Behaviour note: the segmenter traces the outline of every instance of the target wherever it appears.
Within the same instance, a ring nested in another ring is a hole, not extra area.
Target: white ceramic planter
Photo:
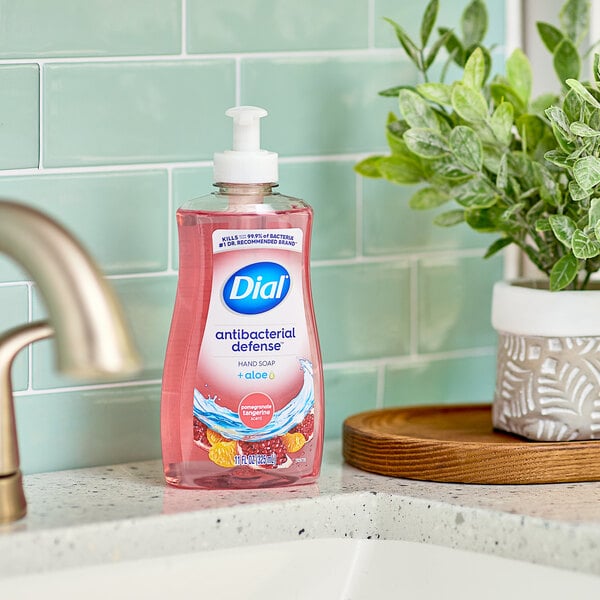
[[[499,336],[496,383],[493,407],[493,424],[496,428],[538,441],[560,441],[600,439],[600,290],[551,292],[546,289],[537,289],[518,282],[499,282],[494,287],[492,310],[492,323]]]

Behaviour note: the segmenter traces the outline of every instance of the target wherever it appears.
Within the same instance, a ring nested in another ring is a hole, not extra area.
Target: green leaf
[[[576,181],[584,190],[590,190],[600,183],[600,159],[593,156],[588,156],[576,160],[573,166],[573,174]]]
[[[439,124],[435,113],[426,101],[417,93],[407,89],[399,91],[398,99],[400,109],[404,118],[411,127],[439,130]]]
[[[579,229],[574,232],[572,239],[572,249],[574,257],[581,259],[587,259],[597,257],[600,253],[600,243],[597,241],[590,238],[586,233]]]
[[[465,63],[466,59],[464,46],[457,36],[450,30],[446,28],[438,28],[439,34],[447,38],[445,44],[446,49],[449,55],[454,57],[454,61],[460,66],[463,67]]]
[[[505,210],[501,215],[501,220],[504,221],[509,222],[515,214],[522,212],[525,207],[525,203],[520,202],[515,204],[514,204]]]
[[[397,97],[400,91],[404,89],[413,89],[413,86],[400,85],[402,86],[395,86],[378,92],[378,95],[385,97]]]
[[[550,215],[549,219],[550,225],[555,236],[563,245],[570,249],[571,247],[571,242],[573,235],[577,228],[573,220],[565,215]]]
[[[455,157],[464,165],[472,171],[481,171],[483,158],[481,141],[473,129],[465,126],[456,126],[452,131],[449,138],[450,148]]]
[[[584,100],[572,89],[569,89],[563,100],[562,107],[570,123],[571,122],[580,120],[585,104]],[[558,101],[553,104],[558,105]]]
[[[570,129],[573,134],[582,137],[596,137],[600,136],[600,131],[595,130],[585,123],[577,121],[570,124]]]
[[[424,68],[427,70],[433,63],[439,52],[442,47],[446,46],[451,36],[453,35],[451,31],[446,31],[446,33],[442,34],[430,48],[425,60],[424,64]]]
[[[478,46],[471,54],[467,60],[464,69],[462,81],[464,85],[479,90],[483,85],[485,78],[486,66],[483,51]]]
[[[541,232],[547,232],[551,231],[551,227],[549,221],[549,219],[547,219],[541,218],[543,219],[538,219],[535,224],[536,231]]]
[[[438,188],[431,187],[427,187],[419,190],[410,198],[409,203],[410,208],[418,210],[429,210],[440,206],[448,202],[451,198],[450,196]]]
[[[393,154],[401,154],[405,155],[409,153],[403,138],[404,132],[410,128],[405,120],[398,120],[393,113],[390,113],[386,127],[386,135],[388,144]]]
[[[452,106],[457,113],[467,122],[474,123],[485,121],[488,116],[488,110],[487,103],[482,93],[479,91],[458,82],[453,88],[451,98],[452,102]]]
[[[427,165],[430,169],[430,179],[442,179],[454,184],[466,180],[472,176],[470,172],[450,154],[446,154],[440,158],[429,160]]]
[[[514,108],[514,113],[518,115],[526,111],[526,107],[519,96],[507,83],[495,81],[490,84],[490,92],[496,105],[499,105],[504,102],[510,103]]]
[[[588,218],[588,226],[593,229],[596,229],[600,223],[600,198],[593,198],[591,201]],[[596,239],[600,240],[600,236],[596,235]]]
[[[579,44],[587,32],[589,27],[589,4],[588,0],[567,0],[563,6],[559,14],[560,22],[563,30],[572,42]]]
[[[438,0],[431,0],[427,6],[422,19],[420,32],[422,48],[426,46],[438,14],[439,4]]]
[[[538,186],[540,197],[544,203],[554,206],[558,205],[560,198],[560,190],[555,179],[547,168],[538,162],[536,160],[533,164],[536,182]]]
[[[461,19],[461,26],[464,43],[466,47],[476,44],[482,41],[487,31],[488,17],[486,7],[484,2],[480,0],[474,0],[464,9]]]
[[[530,154],[534,151],[539,143],[542,139],[546,130],[546,126],[539,116],[530,114],[526,114],[519,117],[516,122],[517,127],[522,139],[524,149]]]
[[[553,267],[550,274],[550,291],[558,291],[569,285],[577,276],[579,269],[579,262],[573,254],[569,253],[558,260]]]
[[[465,210],[451,210],[438,215],[434,218],[433,223],[438,226],[444,227],[448,227],[456,225],[465,221]]]
[[[497,203],[498,197],[493,189],[483,180],[479,178],[475,178],[453,188],[453,196],[456,202],[467,208],[488,208]]]
[[[546,115],[550,121],[552,125],[556,125],[560,131],[569,141],[573,141],[574,137],[571,132],[569,119],[565,113],[560,107],[552,106],[545,111]]]
[[[449,149],[444,138],[439,133],[432,129],[422,128],[413,128],[404,133],[404,140],[410,151],[419,156],[430,159],[440,157],[449,151]]]
[[[536,24],[538,32],[542,41],[548,50],[553,53],[557,45],[563,40],[564,36],[560,30],[551,24],[543,22],[537,22]]]
[[[492,173],[497,174],[500,168],[501,161],[504,154],[502,149],[498,145],[492,144],[483,144],[483,161],[484,167]]]
[[[433,102],[444,105],[451,105],[451,87],[447,84],[431,82],[426,82],[428,83],[419,84],[416,89],[423,97]]]
[[[495,136],[498,141],[508,147],[512,139],[512,130],[514,115],[513,105],[508,102],[501,102],[497,107],[491,117],[490,121],[490,125]]]
[[[558,150],[552,150],[545,153],[544,156],[545,160],[546,160],[554,165],[559,167],[568,168],[572,167],[572,163],[564,153]]]
[[[531,66],[525,54],[519,49],[515,49],[506,62],[506,71],[508,82],[511,87],[517,94],[526,107],[529,103],[532,86],[532,75]]]
[[[588,190],[584,190],[579,184],[574,181],[570,181],[568,185],[568,190],[572,200],[575,202],[580,202],[588,199],[591,192]]]
[[[494,232],[502,230],[503,225],[498,223],[499,217],[489,209],[470,209],[466,211],[465,219],[468,225],[477,232],[484,233]]]
[[[419,163],[411,156],[398,154],[390,157],[382,157],[378,164],[380,176],[391,182],[402,185],[419,183],[422,179],[422,173]]]
[[[499,190],[504,191],[506,190],[508,181],[507,156],[508,155],[504,154],[500,162],[496,178],[496,186]]]
[[[380,178],[382,176],[379,169],[379,164],[381,160],[386,157],[380,156],[371,156],[361,161],[354,166],[354,170],[359,174],[366,177],[376,178]]]
[[[515,241],[510,237],[504,237],[496,240],[489,246],[483,258],[488,258],[494,255]]]
[[[584,85],[575,79],[567,79],[565,82],[576,94],[586,102],[598,109],[600,109],[600,102],[586,89]]]
[[[570,40],[565,38],[559,43],[554,52],[553,59],[553,65],[560,82],[563,83],[568,79],[578,79],[581,68],[581,60],[577,49]]]
[[[398,40],[413,63],[420,69],[421,65],[420,53],[418,48],[416,45],[403,29],[401,26],[391,19],[384,17],[385,22],[386,21],[394,27],[396,34]]]

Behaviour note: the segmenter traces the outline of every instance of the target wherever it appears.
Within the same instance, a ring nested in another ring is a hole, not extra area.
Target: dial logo
[[[287,270],[279,264],[272,262],[257,262],[246,266],[233,273],[227,280],[223,289],[223,301],[232,311],[243,314],[258,314],[269,311],[281,303],[288,293],[290,286],[290,276]]]

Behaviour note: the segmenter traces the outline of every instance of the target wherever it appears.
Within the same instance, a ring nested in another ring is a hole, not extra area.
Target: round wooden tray
[[[443,482],[490,484],[521,484],[595,481],[600,480],[600,441],[536,442],[493,430],[491,420],[491,405],[457,405],[383,409],[357,414],[346,419],[343,428],[343,456],[348,463],[360,469],[388,476]]]

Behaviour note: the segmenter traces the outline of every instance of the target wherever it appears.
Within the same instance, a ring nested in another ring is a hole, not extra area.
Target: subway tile
[[[385,122],[388,111],[397,109],[397,100],[378,96],[379,91],[397,84],[400,79],[406,84],[416,83],[416,75],[413,67],[393,54],[334,58],[307,58],[249,59],[241,61],[241,92],[242,104],[251,104],[265,107],[270,112],[262,125],[262,147],[279,153],[284,156],[368,152],[385,149]]]
[[[231,126],[223,111],[234,103],[235,69],[233,60],[126,62],[51,64],[45,66],[44,81],[44,111],[43,158],[44,166],[68,166],[197,160],[211,158],[216,149],[229,148],[231,141]]]
[[[334,439],[341,437],[343,421],[350,415],[376,408],[377,384],[378,375],[376,368],[335,368],[333,369],[325,369],[324,373],[325,393],[325,438]]]
[[[438,227],[433,222],[435,215],[454,208],[449,204],[434,210],[411,210],[408,204],[410,197],[418,188],[414,186],[406,186],[396,185],[381,179],[362,178],[363,200],[363,251],[365,255],[372,256],[408,252],[478,248],[486,248],[498,236],[473,232],[465,223],[452,227]]]
[[[45,57],[102,56],[179,53],[181,46],[181,0],[128,0],[124,2],[108,2],[104,0],[88,0],[81,2],[70,0],[18,0],[0,0],[0,13],[2,17],[2,34],[0,38],[0,58]]]
[[[492,346],[496,343],[496,335],[492,328],[490,319],[492,290],[493,284],[502,278],[502,261],[500,257],[485,259],[481,257],[448,257],[425,258],[419,261],[418,272],[418,344],[419,352],[440,352],[479,347]]]
[[[0,286],[0,324],[0,335],[3,335],[9,329],[26,324],[28,320],[28,290],[26,285],[12,285],[8,286]],[[28,382],[28,354],[26,349],[23,349],[17,356],[13,364],[12,371],[12,381],[14,390],[22,390],[27,388]]]
[[[245,0],[241,2],[208,2],[201,0],[187,0],[187,26],[188,52],[196,53],[320,50],[368,47],[368,0],[331,0],[325,3],[318,0]]]
[[[105,273],[110,275],[158,271],[167,269],[168,237],[168,184],[166,171],[157,171],[15,176],[0,178],[0,197],[7,197],[31,206],[47,214],[69,230],[82,244]],[[12,281],[16,276],[13,268],[7,269],[0,262],[0,281]]]
[[[408,35],[420,46],[420,28],[422,17],[428,2],[397,3],[397,0],[375,0],[375,46],[380,47],[399,47],[399,43],[396,37],[393,27],[383,20],[384,17],[391,18],[403,27]],[[488,12],[488,31],[484,40],[487,45],[504,45],[506,30],[505,0],[487,0],[486,4]],[[469,4],[470,0],[441,1],[438,16],[430,42],[437,39],[436,33],[439,26],[454,29],[461,38],[460,18],[465,7]]]
[[[481,356],[429,361],[422,361],[409,366],[387,366],[385,374],[384,399],[384,407],[424,405],[478,403],[483,402],[492,403],[495,383],[495,353]]]
[[[26,474],[159,458],[160,454],[160,429],[159,420],[160,386],[156,385],[128,386],[129,387],[89,390],[77,390],[66,392],[16,396],[17,427],[20,444],[21,467]]]
[[[324,362],[349,361],[407,354],[410,347],[410,317],[409,268],[403,260],[382,263],[341,265],[334,267],[315,267],[312,271],[314,301]]]
[[[175,296],[176,276],[160,276],[158,277],[141,277],[109,280],[123,307],[127,319],[131,327],[133,338],[142,360],[142,370],[132,380],[149,380],[161,378],[165,353]],[[74,380],[57,372],[55,366],[55,354],[52,339],[35,344],[33,351],[33,388],[43,389],[81,385],[100,382]],[[36,289],[34,301],[34,318],[39,319],[47,315]]]
[[[283,194],[298,197],[309,203],[314,211],[314,220],[312,246],[312,260],[352,258],[356,253],[356,183],[352,162],[333,162],[286,163],[280,165],[279,172],[280,186],[279,191]]]
[[[0,142],[0,169],[24,168],[37,167],[39,158],[39,65],[1,65],[0,70],[0,112],[2,116]]]

